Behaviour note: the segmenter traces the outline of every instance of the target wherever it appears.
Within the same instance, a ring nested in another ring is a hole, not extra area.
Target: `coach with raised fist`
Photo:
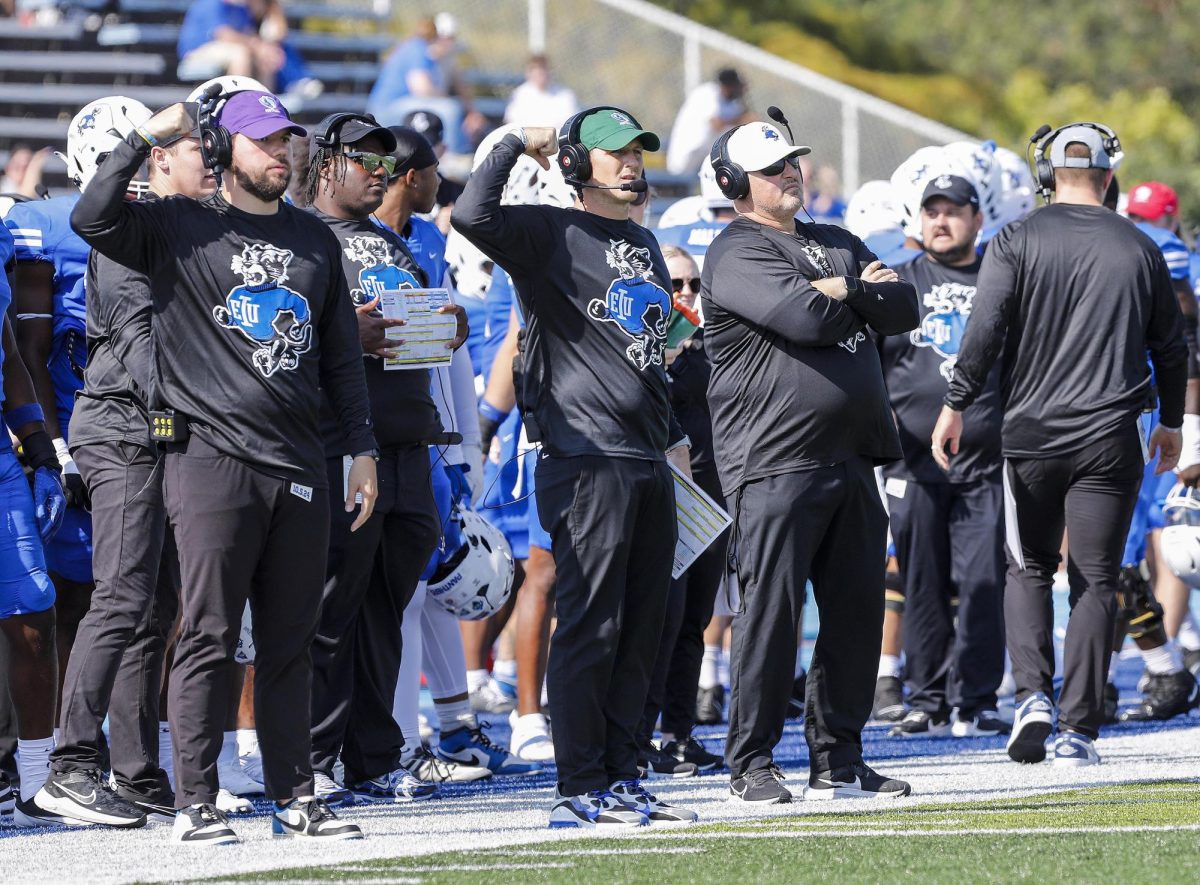
[[[795,216],[803,206],[803,183],[797,158],[811,149],[790,144],[774,125],[750,122],[718,138],[710,156],[719,185],[739,214],[709,247],[702,277],[706,340],[713,364],[709,392],[718,469],[732,516],[731,553],[737,568],[744,609],[734,618],[730,667],[732,688],[726,761],[731,770],[731,796],[744,802],[777,803],[792,800],[771,755],[782,734],[792,688],[797,629],[808,579],[812,580],[821,626],[808,675],[804,725],[812,766],[806,797],[907,795],[909,784],[879,775],[862,762],[861,731],[871,712],[882,632],[887,517],[877,490],[873,467],[902,456],[877,353],[868,336],[868,327],[883,335],[914,329],[919,319],[914,289],[886,267],[853,235],[835,226],[800,223]]]

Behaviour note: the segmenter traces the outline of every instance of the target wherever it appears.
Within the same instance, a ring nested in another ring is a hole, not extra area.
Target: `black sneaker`
[[[723,758],[708,751],[702,742],[694,737],[690,736],[682,740],[666,742],[662,747],[663,754],[674,758],[681,762],[693,764],[700,772],[711,771],[723,766]]]
[[[14,811],[15,805],[15,794],[9,781],[7,776],[4,772],[0,772],[0,819],[6,819],[10,818]]]
[[[362,839],[364,834],[357,825],[340,820],[324,800],[317,798],[304,798],[294,800],[284,805],[275,804],[272,816],[272,836],[278,838],[321,838],[337,840]]]
[[[681,760],[674,755],[668,754],[653,744],[649,743],[640,747],[638,760],[639,776],[646,779],[664,779],[683,778],[697,776],[699,772],[697,765],[691,762]]]
[[[1121,713],[1121,721],[1136,721],[1167,720],[1179,715],[1185,714],[1200,703],[1200,685],[1188,670],[1183,670],[1170,674],[1151,674],[1145,696],[1141,703]]]
[[[1119,691],[1113,682],[1107,682],[1103,691],[1103,706],[1104,724],[1114,724],[1119,721],[1118,713],[1119,707]]]
[[[791,696],[789,700],[787,719],[798,719],[803,718],[805,703],[806,681],[807,675],[806,671],[802,671],[799,675],[795,677]]]
[[[953,724],[951,730],[952,735],[956,737],[982,737],[1002,735],[1006,735],[1011,732],[1012,724],[1001,717],[997,711],[989,709],[983,709],[972,715],[964,716],[960,715]]]
[[[1184,668],[1191,672],[1196,679],[1200,681],[1200,649],[1185,649],[1183,652],[1183,658]]]
[[[229,825],[226,816],[212,804],[194,804],[178,811],[174,823],[172,834],[172,841],[196,845],[212,846],[238,843],[240,840]]]
[[[724,713],[725,691],[723,686],[719,684],[709,688],[699,688],[698,693],[696,715],[696,723],[706,725],[719,724],[724,721]]]
[[[889,735],[901,737],[931,737],[949,734],[951,727],[949,713],[945,712],[931,713],[915,709],[909,711],[899,723],[890,729]]]
[[[903,688],[901,680],[897,677],[887,676],[880,676],[877,680],[872,716],[875,720],[885,722],[898,722],[905,716],[905,706],[903,700]]]
[[[144,813],[148,821],[173,823],[176,817],[175,800],[174,793],[169,789],[160,787],[147,792],[137,791],[119,784],[115,786],[116,795]]]
[[[804,798],[820,800],[839,798],[895,798],[909,795],[912,787],[906,782],[885,777],[875,772],[863,762],[858,762],[829,771],[810,773],[809,784]]]
[[[104,780],[99,770],[88,771],[51,772],[42,787],[33,798],[33,804],[49,814],[116,828],[134,828],[144,826],[147,818],[141,809],[117,795]]]
[[[732,778],[730,784],[730,801],[766,804],[784,804],[792,802],[792,794],[782,785],[783,775],[776,765],[772,765],[766,768],[752,770],[740,777]]]

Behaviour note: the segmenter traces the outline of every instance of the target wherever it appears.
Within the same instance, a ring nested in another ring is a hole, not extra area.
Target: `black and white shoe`
[[[104,780],[99,770],[87,771],[51,772],[31,803],[45,813],[88,823],[117,828],[134,828],[144,826],[147,819],[143,810],[117,795]]]
[[[335,840],[363,839],[362,830],[355,824],[340,820],[323,799],[312,797],[302,797],[283,805],[275,804],[272,816],[272,836],[276,838],[322,838]]]
[[[239,843],[239,838],[229,825],[226,816],[212,804],[197,804],[177,811],[172,833],[173,841],[188,844],[210,846]]]
[[[66,826],[91,826],[90,822],[43,810],[35,804],[35,797],[25,801],[16,794],[12,823],[19,828],[53,827]]]
[[[1043,692],[1034,692],[1021,701],[1016,708],[1013,727],[1006,745],[1007,753],[1012,760],[1020,763],[1033,764],[1042,762],[1046,756],[1045,741],[1053,729],[1054,717],[1054,709],[1048,697]]]
[[[730,801],[737,801],[760,804],[786,804],[792,801],[792,793],[782,785],[783,775],[776,765],[772,765],[766,768],[755,769],[742,776],[732,778],[730,782]]]
[[[907,782],[882,776],[861,761],[828,771],[811,773],[808,787],[804,798],[819,800],[841,798],[896,798],[909,795],[912,787]]]
[[[704,725],[718,724],[724,721],[724,713],[725,691],[723,686],[719,684],[711,687],[698,689],[696,716],[696,723]]]
[[[1011,730],[1013,724],[1002,718],[996,710],[984,709],[971,716],[957,718],[952,725],[952,734],[956,737],[973,737],[1007,735]]]
[[[707,750],[702,742],[693,736],[689,736],[685,739],[663,743],[662,754],[675,758],[681,762],[693,764],[699,772],[712,771],[722,767],[724,763],[722,757]]]
[[[118,797],[132,805],[143,813],[149,822],[158,822],[173,823],[176,817],[175,800],[173,791],[165,788],[156,789],[146,792],[136,791],[117,784],[114,788]]]
[[[883,722],[898,722],[904,717],[906,712],[903,697],[903,686],[901,681],[898,677],[890,676],[880,676],[877,680],[872,715],[875,720]]]
[[[333,778],[320,771],[314,771],[314,791],[317,798],[323,800],[330,808],[347,806],[355,804],[354,792],[340,784]]]
[[[913,709],[909,711],[899,723],[890,729],[889,736],[908,737],[930,737],[943,736],[949,734],[951,729],[950,717],[948,712],[931,713],[926,711]]]
[[[1139,704],[1123,712],[1120,716],[1120,721],[1164,721],[1187,713],[1200,703],[1200,686],[1189,670],[1184,669],[1175,673],[1150,675],[1143,699]]]
[[[14,811],[15,805],[15,793],[6,774],[0,771],[0,820],[6,820],[10,818]]]
[[[610,788],[610,792],[622,803],[646,816],[651,824],[662,823],[695,822],[698,818],[697,812],[672,805],[658,798],[645,789],[639,780],[616,781]]]
[[[693,777],[699,775],[698,767],[694,763],[685,761],[665,752],[651,742],[639,747],[638,760],[638,765],[640,776],[647,779],[671,779]]]

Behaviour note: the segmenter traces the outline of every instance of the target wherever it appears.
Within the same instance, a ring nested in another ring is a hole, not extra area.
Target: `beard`
[[[973,258],[975,254],[974,237],[971,241],[943,250],[927,248],[928,254],[940,263],[951,265],[965,263],[969,258]]]
[[[260,200],[267,203],[278,201],[286,192],[291,180],[291,170],[280,179],[273,179],[263,172],[256,176],[252,176],[237,166],[231,169],[235,180],[243,190]]]

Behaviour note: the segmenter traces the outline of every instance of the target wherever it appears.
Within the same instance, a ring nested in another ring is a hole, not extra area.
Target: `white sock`
[[[240,728],[236,730],[237,755],[240,757],[257,755],[260,753],[256,729],[250,728],[246,729]]]
[[[877,674],[877,678],[888,677],[899,677],[901,670],[901,660],[899,655],[893,655],[881,654]]]
[[[472,712],[469,699],[457,701],[434,701],[439,724],[439,730],[443,735],[464,726],[471,728],[477,727],[477,721]]]
[[[1110,662],[1108,670],[1107,679],[1108,682],[1115,682],[1115,675],[1117,670],[1119,659],[1119,655],[1117,652],[1113,652],[1110,657]]]
[[[22,801],[29,801],[38,792],[45,782],[49,773],[49,757],[55,745],[54,737],[48,737],[40,739],[25,740],[17,739],[17,764],[20,777],[20,793]]]
[[[411,755],[421,744],[419,720],[421,663],[423,656],[423,635],[421,623],[421,614],[427,593],[427,583],[421,580],[405,610],[402,625],[402,644],[403,651],[393,707],[393,717],[400,727],[404,741],[404,756]]]
[[[1175,640],[1180,647],[1188,651],[1200,650],[1200,630],[1192,613],[1187,611],[1182,621]]]
[[[169,723],[164,721],[159,724],[159,764],[165,773],[170,784],[174,790],[173,763],[173,740]]]
[[[712,688],[719,684],[718,670],[721,653],[721,647],[717,645],[704,645],[702,664],[698,683],[700,688],[705,689]]]
[[[1169,640],[1163,645],[1154,649],[1141,651],[1141,655],[1148,671],[1154,675],[1170,674],[1182,671],[1182,655],[1175,643]]]
[[[61,739],[61,728],[55,727],[52,732],[53,736],[54,745],[57,746]]]
[[[490,676],[488,669],[469,669],[466,673],[467,677],[468,691],[472,693],[476,692],[488,683]]]
[[[508,660],[496,659],[493,665],[493,674],[498,677],[504,677],[509,681],[515,680],[517,673],[517,664],[515,660]]]
[[[218,760],[218,768],[227,767],[235,766],[238,754],[237,749],[236,731],[224,731],[222,745]]]

